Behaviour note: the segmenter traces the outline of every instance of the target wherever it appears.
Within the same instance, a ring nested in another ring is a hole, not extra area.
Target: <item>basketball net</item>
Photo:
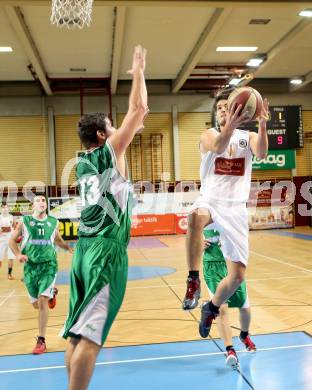
[[[52,0],[52,11],[50,21],[58,27],[65,27],[69,29],[73,29],[77,27],[81,29],[86,26],[89,26],[91,22],[91,16],[92,10],[93,0]]]

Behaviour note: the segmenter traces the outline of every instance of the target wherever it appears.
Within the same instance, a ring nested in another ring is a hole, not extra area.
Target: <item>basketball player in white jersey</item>
[[[228,93],[224,92],[217,97],[215,104],[217,127],[206,130],[201,136],[200,147],[202,158],[200,170],[201,184],[200,196],[194,204],[189,219],[189,225],[186,240],[187,258],[189,270],[189,276],[187,280],[187,291],[183,303],[183,310],[191,310],[197,306],[200,292],[199,270],[204,247],[202,232],[205,226],[213,222],[220,233],[220,239],[223,253],[225,258],[230,260],[228,264],[228,276],[221,280],[212,299],[202,306],[199,332],[202,337],[208,337],[213,319],[218,315],[220,306],[230,297],[244,280],[249,251],[248,242],[248,217],[246,204],[249,196],[250,189],[253,153],[258,158],[263,158],[267,154],[268,146],[268,140],[266,130],[266,122],[268,118],[268,102],[264,102],[259,119],[259,128],[258,133],[239,130],[238,126],[246,121],[246,115],[240,113],[242,106],[234,107],[229,111],[227,107]]]
[[[8,205],[4,204],[1,208],[0,219],[0,268],[3,260],[8,259],[8,279],[13,280],[12,272],[13,266],[13,261],[15,257],[9,246],[9,242],[11,235],[13,229],[15,225],[15,220],[13,216],[9,213],[9,209]]]

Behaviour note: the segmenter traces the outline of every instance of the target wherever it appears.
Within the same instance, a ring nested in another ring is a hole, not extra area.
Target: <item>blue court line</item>
[[[212,340],[204,340],[124,347],[104,348],[100,353],[90,386],[90,390],[98,390],[104,388],[114,388],[120,390],[149,390],[170,389],[189,390],[190,386],[197,390],[217,389],[232,390],[262,389],[273,390],[311,390],[312,372],[309,368],[311,364],[312,337],[302,331],[276,334],[258,335],[253,337],[258,349],[257,353],[239,352],[240,370],[252,385],[250,386],[239,372],[231,370],[225,367],[223,355]],[[33,390],[46,390],[65,389],[67,381],[64,365],[64,352],[46,353],[41,356],[26,355],[8,356],[0,357],[0,376],[1,390],[16,390],[30,383]],[[241,350],[241,345],[235,337],[235,345]]]
[[[167,244],[166,244],[159,239],[152,236],[147,236],[149,237],[131,237],[129,242],[128,249],[153,249],[164,248],[168,247]],[[76,239],[72,241],[67,241],[68,245],[73,248],[75,247],[78,241],[78,239]],[[57,246],[56,247],[56,251],[59,252],[66,252],[68,251]]]
[[[155,278],[171,274],[172,273],[177,272],[175,268],[156,266],[129,266],[128,273],[128,280],[137,280]]]
[[[278,230],[274,230],[270,231],[265,231],[265,233],[272,234],[289,237],[306,240],[312,240],[312,235],[306,234],[301,233],[289,232]]]
[[[128,281],[155,278],[167,275],[176,272],[175,268],[155,266],[129,266],[128,273]],[[56,283],[62,285],[68,285],[70,281],[70,271],[68,270],[58,271]]]

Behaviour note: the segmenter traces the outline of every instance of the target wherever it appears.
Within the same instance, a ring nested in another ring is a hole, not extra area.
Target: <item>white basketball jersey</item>
[[[230,140],[228,147],[222,154],[217,154],[212,152],[202,153],[202,159],[200,168],[201,188],[200,192],[204,199],[221,202],[247,202],[249,197],[251,179],[252,163],[252,154],[249,142],[249,132],[237,129],[235,129]],[[217,132],[217,130],[213,129],[212,130]]]
[[[14,220],[12,215],[10,214],[7,216],[3,216],[1,213],[0,216],[0,229],[3,228],[11,228],[12,231],[13,222]],[[7,240],[10,238],[11,232],[2,232],[0,235],[0,240]]]

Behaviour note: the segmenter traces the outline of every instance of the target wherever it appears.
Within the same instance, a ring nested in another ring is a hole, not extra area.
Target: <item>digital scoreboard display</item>
[[[272,106],[270,109],[270,118],[267,124],[267,131],[269,143],[269,149],[288,149],[303,148],[303,134],[302,119],[301,106]],[[251,131],[258,131],[258,122],[251,122],[238,127]]]

